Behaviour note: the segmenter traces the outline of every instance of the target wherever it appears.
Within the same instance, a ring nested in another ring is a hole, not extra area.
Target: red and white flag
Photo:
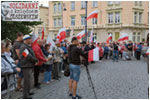
[[[121,41],[128,40],[128,34],[125,34],[121,35],[118,41]]]
[[[80,39],[85,36],[85,30],[81,31],[81,32],[77,34],[77,39]]]
[[[55,45],[55,42],[51,39],[50,34],[49,34],[47,38],[47,39],[46,43],[52,45],[50,47],[50,51],[52,51],[52,49]]]
[[[44,35],[45,31],[44,33],[44,27],[42,30],[42,40],[44,39]]]
[[[147,57],[149,54],[149,47],[147,51],[146,52]]]
[[[66,28],[61,28],[58,33],[57,36],[57,40],[58,38],[60,43],[61,42],[66,38]]]
[[[39,39],[38,34],[35,34],[33,31],[32,38],[32,46],[36,44],[38,39]]]
[[[22,53],[23,56],[26,57],[28,56],[29,52],[26,48]]]
[[[98,10],[96,10],[92,12],[88,15],[87,20],[93,18],[97,18],[98,16]]]
[[[99,48],[97,47],[94,49],[89,51],[88,54],[88,62],[95,61],[99,61]]]
[[[108,36],[106,43],[107,42],[108,45],[111,39],[112,41],[112,34],[109,34],[109,38]]]

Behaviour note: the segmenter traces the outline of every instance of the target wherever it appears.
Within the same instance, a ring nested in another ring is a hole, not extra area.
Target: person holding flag
[[[29,96],[35,94],[32,92],[30,92],[31,86],[31,76],[32,70],[34,66],[37,62],[39,60],[37,60],[33,51],[30,45],[31,45],[32,41],[31,37],[29,35],[25,35],[23,38],[23,42],[24,41],[20,48],[20,55],[19,59],[20,57],[21,66],[23,71],[24,77],[24,83],[23,98],[26,99],[31,99],[33,98]]]

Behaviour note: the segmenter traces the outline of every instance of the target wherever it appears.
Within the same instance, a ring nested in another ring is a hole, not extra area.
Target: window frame
[[[73,12],[75,10],[75,1],[71,1],[71,9]],[[73,6],[74,8],[73,10],[72,8]],[[73,3],[74,5],[74,6],[72,5]]]
[[[114,21],[113,20],[113,12],[109,12],[108,15],[108,24],[113,24]],[[110,16],[111,14],[112,16]],[[111,17],[112,17],[112,18],[111,19]]]
[[[81,1],[81,9],[85,9],[86,7],[86,1]]]
[[[86,21],[85,16],[86,15],[82,15],[81,18],[81,25],[85,25],[85,19]],[[84,21],[83,19],[84,17]],[[82,22],[83,22],[83,23],[82,24]]]
[[[111,6],[109,5],[113,5],[113,1],[108,1],[108,5]]]
[[[96,1],[92,1],[92,7],[98,7],[98,2]]]
[[[53,6],[53,10],[55,14],[57,11],[57,7],[56,2]]]
[[[71,26],[75,26],[75,20],[75,16],[71,16]],[[74,23],[74,24],[72,23],[73,21]],[[73,19],[74,17],[74,21]]]
[[[120,19],[120,12],[115,12],[115,23],[120,23],[121,22]],[[118,15],[117,16],[117,14],[118,14]]]
[[[95,25],[97,24],[97,18],[92,18],[92,24]]]

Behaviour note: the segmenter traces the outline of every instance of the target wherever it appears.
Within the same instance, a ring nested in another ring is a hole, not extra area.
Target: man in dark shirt
[[[12,56],[15,62],[15,65],[16,63],[18,67],[21,67],[19,61],[19,56],[21,55],[19,55],[21,44],[22,46],[23,36],[23,35],[20,31],[17,35],[17,38],[12,47]],[[23,72],[21,71],[22,72],[18,72],[17,75],[17,86],[16,90],[19,90],[17,91],[22,90],[21,82],[23,77]]]
[[[80,63],[81,65],[80,56],[86,57],[85,56],[85,55],[82,51],[82,50],[77,47],[79,44],[79,42],[76,37],[73,37],[71,42],[73,43],[69,46],[68,50],[68,54],[70,65],[69,64],[70,72],[69,87],[69,96],[72,96],[72,99],[78,99],[82,98],[80,96],[76,94],[77,86],[78,80],[79,82],[80,74]]]

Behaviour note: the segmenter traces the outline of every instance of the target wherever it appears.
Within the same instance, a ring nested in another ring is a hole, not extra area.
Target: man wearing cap
[[[30,36],[29,35],[25,35],[23,38],[23,43],[21,47],[20,48],[20,58],[21,66],[23,71],[24,77],[24,83],[23,98],[26,99],[31,99],[33,98],[29,96],[35,94],[31,92],[30,93],[31,81],[31,77],[32,69],[36,63],[37,61],[37,60],[33,51],[31,47],[31,45],[32,41]]]

